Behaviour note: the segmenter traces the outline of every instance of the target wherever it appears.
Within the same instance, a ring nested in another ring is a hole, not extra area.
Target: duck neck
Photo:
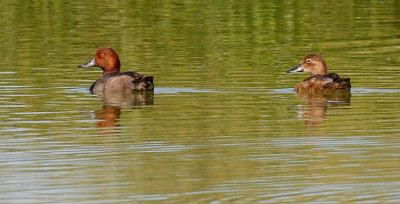
[[[323,61],[323,63],[319,65],[317,69],[315,69],[310,73],[313,75],[326,75],[327,73],[327,67],[325,63]]]
[[[325,75],[327,74],[327,69],[328,69],[326,64],[325,61],[322,61],[322,66],[321,64],[322,68],[320,70],[320,74]]]
[[[103,75],[109,74],[112,73],[118,73],[120,70],[120,68],[116,68],[109,70],[103,69]]]
[[[312,75],[326,75],[327,74],[327,70],[325,69],[326,70],[316,71],[318,72],[313,72]]]

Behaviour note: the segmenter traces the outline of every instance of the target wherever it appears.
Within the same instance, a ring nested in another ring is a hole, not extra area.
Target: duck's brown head
[[[79,68],[94,67],[100,67],[103,71],[103,75],[105,74],[112,73],[116,73],[120,71],[120,63],[118,55],[114,49],[106,47],[103,47],[98,49],[93,58],[88,62],[84,64],[78,66]]]
[[[311,75],[315,75],[319,74],[323,75],[327,74],[327,66],[325,62],[321,56],[317,54],[307,54],[304,58],[299,65],[287,71],[287,73],[300,72],[307,72],[313,74]]]

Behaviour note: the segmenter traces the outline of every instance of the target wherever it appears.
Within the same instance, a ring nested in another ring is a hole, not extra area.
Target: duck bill
[[[287,73],[302,72],[304,72],[304,69],[301,63],[299,65],[287,71]]]
[[[98,66],[95,61],[95,60],[94,56],[91,60],[84,64],[79,65],[78,68],[82,68],[93,67]]]

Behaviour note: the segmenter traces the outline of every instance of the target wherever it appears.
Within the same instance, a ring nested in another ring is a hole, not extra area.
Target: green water
[[[0,1],[0,203],[240,203],[359,202],[400,202],[400,1],[211,1],[127,1],[118,0],[82,2],[54,1]],[[78,69],[77,65],[87,62],[101,46],[113,47],[121,57],[122,71],[135,71],[155,77],[155,93],[121,95],[102,97],[90,94],[88,88],[102,73],[99,68]],[[285,71],[297,65],[307,53],[320,53],[324,58],[330,71],[351,78],[352,88],[350,95],[309,98],[297,96],[292,87],[309,75],[303,73],[286,75]]]

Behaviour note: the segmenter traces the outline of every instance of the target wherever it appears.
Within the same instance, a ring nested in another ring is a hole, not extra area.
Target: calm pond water
[[[57,1],[0,1],[0,171],[0,203],[247,203],[308,202],[323,203],[370,202],[377,203],[400,202],[400,1],[345,1],[216,1],[111,1],[73,2]],[[132,70],[155,77],[155,93],[117,95],[100,97],[90,93],[88,87],[102,74],[99,68],[78,69],[77,65],[87,62],[101,45],[112,47],[120,54],[123,72]],[[330,71],[351,78],[353,88],[350,94],[310,98],[298,96],[292,88],[309,74],[286,74],[285,71],[297,65],[306,53],[320,53],[325,59]]]

